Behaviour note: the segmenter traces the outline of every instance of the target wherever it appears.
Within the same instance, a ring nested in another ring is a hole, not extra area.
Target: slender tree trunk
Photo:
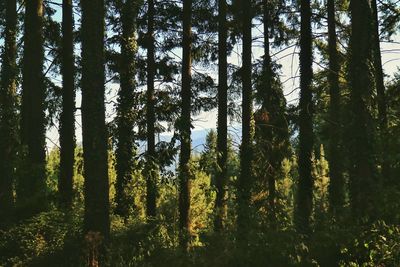
[[[43,0],[26,1],[24,43],[23,66],[22,74],[23,78],[22,87],[21,127],[22,159],[21,173],[19,175],[17,191],[17,202],[21,217],[30,216],[42,210],[46,206],[45,197],[45,139],[45,91],[43,69],[43,59],[44,55],[43,42]]]
[[[92,232],[99,233],[107,239],[109,235],[110,224],[109,217],[109,192],[107,138],[107,129],[105,123],[105,106],[104,99],[105,87],[104,44],[104,31],[105,27],[104,18],[105,13],[103,0],[81,0],[82,14],[82,111],[82,121],[84,169],[84,188],[85,200],[84,231],[87,233]]]
[[[382,131],[385,131],[387,127],[387,107],[385,91],[384,79],[384,75],[382,65],[381,52],[380,48],[379,27],[379,21],[377,5],[377,0],[371,0],[372,16],[373,24],[372,22],[373,28],[372,39],[373,47],[373,62],[375,70],[375,82],[377,91],[378,99],[378,107],[379,123]]]
[[[388,155],[387,134],[388,127],[387,110],[387,105],[385,88],[384,81],[384,75],[382,65],[381,50],[380,46],[379,29],[379,20],[377,4],[377,0],[371,0],[372,16],[373,21],[372,26],[373,27],[371,36],[372,40],[373,51],[372,55],[374,68],[375,84],[377,92],[378,100],[378,117],[380,130],[380,134],[382,165],[382,173],[384,180],[385,184],[390,186],[390,167]]]
[[[147,124],[148,160],[148,170],[146,179],[147,185],[147,197],[146,202],[147,206],[147,217],[154,217],[156,214],[156,196],[157,192],[156,185],[156,173],[154,161],[156,156],[155,145],[155,108],[154,110],[155,95],[154,81],[155,75],[155,51],[154,28],[154,17],[155,13],[154,0],[148,0],[148,30],[147,67]]]
[[[122,25],[121,48],[120,71],[120,90],[118,94],[117,119],[117,137],[116,160],[116,170],[117,174],[116,183],[116,213],[126,219],[129,215],[129,211],[133,204],[133,199],[129,197],[129,184],[132,179],[132,173],[134,149],[134,134],[133,130],[134,118],[134,114],[133,110],[134,106],[135,74],[135,56],[137,51],[137,47],[135,34],[136,30],[136,20],[138,7],[136,1],[127,1],[122,5],[121,16]]]
[[[251,77],[252,71],[252,61],[251,57],[252,53],[252,35],[251,33],[252,25],[251,4],[247,1],[242,0],[242,12],[241,10],[242,20],[243,48],[242,55],[242,102],[242,141],[240,151],[240,164],[241,170],[238,182],[238,213],[237,224],[239,236],[239,239],[244,240],[247,232],[250,218],[250,214],[249,210],[250,206],[250,193],[253,173],[252,166],[253,153],[252,148],[253,135],[252,124],[253,117],[252,114],[252,81]]]
[[[217,232],[223,229],[223,223],[226,212],[226,193],[227,169],[227,93],[228,89],[227,80],[227,32],[226,17],[227,9],[226,0],[218,0],[218,55],[219,59],[218,68],[218,79],[219,83],[218,88],[218,114],[217,137],[217,151],[218,169],[216,177],[216,188],[217,192],[215,206],[215,214],[216,212],[214,227]]]
[[[182,102],[181,106],[182,108],[180,121],[181,125],[181,141],[180,164],[179,197],[179,221],[181,233],[181,237],[180,240],[182,248],[186,249],[189,243],[190,227],[190,196],[191,180],[190,168],[191,146],[191,67],[191,46],[192,48],[191,34],[192,0],[183,0],[183,38],[182,47],[183,51],[182,74],[182,89],[181,94]]]
[[[264,46],[263,79],[264,83],[263,87],[265,91],[263,95],[263,111],[270,116],[274,112],[270,109],[273,109],[272,105],[277,103],[272,103],[273,88],[272,83],[273,76],[271,58],[270,54],[269,29],[272,26],[270,21],[269,2],[268,0],[264,0],[263,5],[264,16],[263,20],[264,32]],[[273,155],[265,155],[270,159],[268,163],[268,169],[266,170],[266,174],[268,182],[268,201],[270,222],[275,225],[276,218],[275,209],[276,187],[275,174],[276,176],[275,169],[276,165],[272,160]],[[273,144],[272,129],[276,125],[270,125],[271,118],[267,121],[262,125],[263,131],[263,136],[266,140],[265,141],[268,143],[263,145],[270,146],[276,145],[278,144]],[[267,147],[265,154],[270,153],[274,153],[278,151],[273,151]],[[269,108],[271,112],[267,112]]]
[[[14,204],[13,189],[13,185],[15,181],[15,172],[14,172],[17,140],[16,117],[17,117],[15,105],[16,97],[16,88],[17,66],[16,62],[17,50],[16,42],[17,30],[17,21],[16,0],[10,0],[6,2],[5,10],[6,18],[4,51],[2,65],[0,90],[0,180],[0,227],[13,219]]]
[[[311,159],[313,144],[313,133],[312,116],[313,112],[312,91],[311,84],[313,75],[312,66],[312,43],[311,20],[311,12],[310,1],[306,0],[301,0],[301,23],[300,52],[300,99],[299,106],[300,110],[299,125],[299,176],[297,198],[297,202],[295,208],[295,221],[298,231],[304,233],[308,233],[310,229],[310,218],[312,210],[312,194],[313,188],[312,165]]]
[[[264,183],[267,183],[268,193],[267,203],[268,215],[268,221],[272,227],[276,227],[276,179],[279,175],[283,160],[288,154],[289,141],[288,140],[288,127],[285,115],[286,103],[281,85],[273,70],[273,65],[270,53],[270,36],[274,27],[274,20],[272,11],[275,4],[268,0],[263,0],[263,28],[264,46],[263,69],[261,78],[257,87],[257,94],[262,104],[261,108],[255,113],[256,137],[257,149],[260,153],[256,161],[261,163],[258,169],[258,179]]]
[[[329,63],[329,71],[328,78],[330,98],[329,116],[330,132],[329,155],[329,164],[330,176],[329,193],[330,209],[335,216],[340,212],[343,207],[344,201],[344,186],[343,167],[341,163],[342,159],[340,148],[341,136],[341,110],[339,80],[340,65],[338,59],[336,27],[335,10],[335,0],[328,0],[328,41]]]
[[[371,115],[368,110],[368,104],[371,100],[372,91],[371,90],[372,80],[368,62],[371,57],[371,18],[372,14],[370,9],[369,0],[352,0],[350,3],[351,14],[352,34],[350,40],[350,51],[351,55],[350,59],[349,70],[351,92],[350,96],[351,116],[351,123],[348,135],[349,141],[350,159],[352,159],[352,165],[350,169],[350,196],[353,213],[356,218],[367,217],[373,214],[374,206],[374,175],[375,171],[374,166],[373,151],[374,131],[372,127]]]
[[[74,160],[75,138],[75,94],[74,77],[75,73],[73,48],[73,11],[72,0],[63,0],[62,43],[62,72],[63,80],[62,103],[62,111],[60,119],[60,175],[58,187],[60,198],[60,205],[65,208],[71,209],[72,205],[73,191],[73,174]]]

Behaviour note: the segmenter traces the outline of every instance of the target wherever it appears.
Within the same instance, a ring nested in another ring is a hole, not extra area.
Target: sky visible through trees
[[[288,47],[283,49],[277,48],[272,50],[276,62],[282,65],[281,74],[281,79],[283,83],[285,96],[289,104],[294,104],[298,102],[299,84],[299,63],[298,58],[299,48],[297,44],[292,44]],[[400,37],[396,34],[390,42],[382,41],[381,45],[383,68],[386,75],[386,80],[392,79],[400,60],[397,56],[400,48]],[[217,120],[216,110],[204,112],[194,118],[194,131],[204,132],[201,135],[205,142],[206,131],[216,128]],[[259,21],[253,20],[256,25],[253,31],[253,60],[259,59],[263,54],[261,41],[262,39],[262,25]],[[110,81],[106,86],[109,88],[106,97],[108,103],[107,108],[107,120],[112,120],[115,115],[113,100],[115,100],[119,85]],[[58,130],[55,128],[49,128],[47,134],[47,145],[49,149],[58,144]],[[235,48],[233,54],[228,57],[228,62],[240,66],[241,62],[240,54],[241,48],[240,42]],[[76,130],[77,142],[81,142],[80,112],[78,111],[76,117]],[[218,81],[217,72],[217,66],[213,66],[212,70],[208,69],[199,70],[205,72]],[[61,21],[61,8],[56,6],[56,13],[54,16],[55,21]],[[233,127],[232,131],[240,132],[240,128],[238,122],[231,121]],[[322,68],[318,63],[318,56],[315,56],[314,61],[316,62],[313,67],[317,69]],[[181,53],[180,49],[176,49],[173,54],[179,60]],[[80,94],[78,91],[77,96],[77,103],[80,104]],[[316,35],[319,31],[314,29]],[[165,133],[167,136],[172,134]],[[60,83],[60,79],[56,82]]]
[[[400,0],[7,0],[0,2],[0,266],[306,266],[400,266]]]

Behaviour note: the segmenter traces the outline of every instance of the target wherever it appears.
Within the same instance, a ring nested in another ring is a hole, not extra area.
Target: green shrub
[[[400,226],[396,225],[387,225],[384,221],[379,221],[366,230],[362,231],[360,235],[351,242],[348,246],[342,247],[341,251],[343,260],[342,259],[339,266],[361,266],[365,267],[388,266],[400,266]]]

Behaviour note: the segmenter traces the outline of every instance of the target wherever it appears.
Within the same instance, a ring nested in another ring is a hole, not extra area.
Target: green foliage
[[[128,219],[111,214],[111,233],[104,262],[104,266],[400,266],[400,203],[400,184],[397,178],[400,168],[400,141],[399,74],[387,86],[388,116],[387,154],[392,168],[388,185],[376,184],[379,199],[374,203],[379,210],[376,216],[383,220],[370,225],[355,224],[345,211],[343,218],[332,218],[328,211],[329,166],[324,151],[330,145],[329,96],[327,89],[327,47],[324,38],[316,38],[314,43],[318,49],[321,70],[315,73],[313,81],[313,107],[316,112],[313,122],[315,137],[312,162],[313,192],[312,233],[308,236],[303,236],[294,231],[293,220],[294,201],[299,179],[297,155],[291,155],[290,146],[297,150],[296,108],[287,107],[279,78],[280,64],[271,63],[273,93],[263,109],[263,92],[266,75],[263,71],[261,57],[253,67],[254,73],[255,104],[262,106],[255,113],[256,120],[252,121],[258,127],[263,124],[277,126],[263,132],[256,132],[255,147],[255,172],[260,178],[251,186],[250,219],[246,250],[239,246],[237,240],[237,178],[239,171],[239,156],[229,139],[228,146],[227,214],[224,233],[213,232],[215,196],[215,175],[218,169],[215,130],[208,133],[204,150],[198,155],[193,155],[189,166],[192,175],[190,247],[186,254],[179,249],[178,204],[178,186],[176,173],[168,167],[174,164],[178,149],[175,135],[170,142],[159,142],[156,147],[156,156],[149,165],[147,157],[138,156],[138,161],[130,165],[134,170],[128,183],[123,189],[131,205]],[[59,172],[59,149],[52,150],[47,154],[46,175],[46,200],[52,209],[0,231],[0,266],[59,266],[67,264],[74,266],[86,265],[88,253],[81,230],[84,205],[83,149],[78,145],[75,151],[73,211],[67,215],[55,209]],[[156,134],[179,126],[179,89],[180,66],[175,53],[180,45],[180,23],[181,7],[178,1],[156,1],[156,75],[157,84],[155,113],[157,118]],[[196,1],[193,23],[193,59],[196,69],[200,66],[211,70],[217,58],[216,35],[216,1]],[[46,89],[47,124],[52,125],[60,110],[61,90],[51,77],[58,76],[60,24],[52,20],[55,10],[49,7],[53,3],[46,3],[45,36],[49,62]],[[275,58],[281,52],[274,49],[290,46],[291,38],[298,36],[299,17],[293,8],[298,8],[296,1],[267,1],[271,12],[270,45]],[[127,124],[135,128],[135,141],[144,139],[146,132],[143,86],[147,77],[145,59],[142,52],[147,49],[146,8],[139,9],[137,67],[138,89],[132,97],[135,103],[134,113],[135,121]],[[212,110],[215,106],[215,84],[211,74],[197,70],[192,73],[193,114]],[[108,77],[119,71],[119,51],[115,47],[121,39],[120,19],[113,6],[124,2],[109,0],[107,12],[109,38],[106,43]],[[400,16],[394,0],[380,1],[382,36],[388,38],[396,33]],[[241,70],[235,65],[229,65],[229,114],[241,119],[241,113],[234,113],[239,107],[235,101],[240,95]],[[157,182],[157,217],[146,219],[146,176],[155,169],[161,169],[161,173],[153,176]],[[340,79],[343,125],[337,125],[341,128],[349,124],[349,89],[346,74],[346,58],[340,52]],[[227,47],[229,55],[238,41],[240,24],[234,20],[239,12],[239,1],[228,2],[228,25],[230,38]],[[269,222],[267,169],[273,165],[276,188],[276,226]],[[111,211],[115,208],[116,159],[114,148],[110,148],[108,162]],[[338,13],[338,34],[341,44],[348,45],[349,30],[348,18]],[[316,2],[312,2],[317,33],[325,29],[324,18],[326,9]],[[373,120],[377,115],[375,104],[375,84],[369,89],[372,96],[367,108]],[[254,1],[255,22],[260,23],[264,11],[261,7],[264,1]],[[346,144],[355,141],[351,131],[340,149],[347,152]],[[348,0],[337,2],[338,10],[348,10]],[[353,157],[345,156],[341,161],[348,167],[352,165]],[[115,121],[110,123],[111,137],[115,139]],[[29,175],[22,165],[17,168],[21,175]],[[291,138],[287,132],[287,126],[292,130]],[[116,82],[121,78],[117,75],[112,81]],[[378,162],[377,171],[381,169]]]
[[[379,221],[363,231],[355,238],[351,242],[347,247],[342,247],[341,250],[343,260],[340,261],[340,266],[358,266],[362,267],[385,266],[400,266],[400,227],[397,225],[387,225],[384,221]]]
[[[389,225],[381,221],[369,227],[364,225],[354,225],[348,218],[340,224],[330,219],[326,211],[327,201],[327,181],[328,165],[324,156],[324,150],[322,145],[314,152],[313,173],[315,181],[314,233],[307,238],[298,234],[293,228],[293,203],[297,177],[297,160],[295,156],[283,161],[277,184],[277,216],[278,228],[273,228],[267,223],[252,223],[248,240],[248,250],[244,251],[237,246],[235,225],[236,215],[235,177],[238,163],[237,155],[234,150],[230,149],[230,181],[228,185],[228,213],[225,233],[213,233],[213,213],[215,197],[215,190],[212,180],[215,153],[213,149],[214,139],[210,133],[205,151],[199,156],[194,156],[191,165],[193,175],[191,201],[191,242],[189,251],[185,256],[179,248],[178,209],[178,186],[174,177],[159,179],[159,196],[157,200],[158,216],[148,223],[145,214],[145,179],[139,170],[134,173],[129,193],[134,200],[134,209],[127,221],[116,215],[111,215],[111,235],[104,262],[106,266],[290,266],[398,266],[400,257],[400,228],[396,225]],[[16,265],[29,266],[59,266],[67,262],[74,266],[84,266],[87,256],[87,250],[83,241],[81,229],[82,225],[83,203],[82,148],[77,146],[74,183],[74,211],[68,216],[55,209],[42,213],[7,230],[0,233],[0,266]],[[59,156],[58,150],[53,150],[48,157],[47,172],[48,176],[47,181],[51,193],[55,195],[58,172]],[[110,151],[110,184],[112,193],[115,180],[115,169],[111,167],[115,155]],[[252,218],[258,222],[265,220],[268,210],[257,209]],[[111,194],[111,206],[115,205]],[[395,202],[389,198],[386,202]]]
[[[47,156],[46,167],[47,178],[46,180],[47,188],[49,192],[49,194],[53,200],[56,200],[57,188],[58,180],[59,176],[60,154],[60,152],[58,148],[54,148],[54,149],[50,151],[49,155]]]
[[[75,238],[79,236],[80,231],[81,221],[76,213],[74,217],[70,217],[60,211],[54,210],[47,212],[43,212],[34,217],[19,224],[6,231],[0,232],[0,266],[40,266],[40,264],[55,264],[54,260],[60,264],[61,260],[56,258],[62,254],[65,260],[74,253],[74,247],[79,246],[79,239]]]
[[[313,195],[315,210],[315,220],[321,219],[322,216],[328,212],[328,194],[329,174],[328,176],[329,171],[329,167],[328,162],[325,157],[324,147],[321,143],[318,153],[314,153],[313,158],[313,176],[315,180],[314,183],[314,197]]]

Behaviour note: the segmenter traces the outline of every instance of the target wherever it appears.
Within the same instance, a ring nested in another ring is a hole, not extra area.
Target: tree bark
[[[122,6],[121,14],[122,28],[122,34],[120,42],[121,47],[120,70],[120,89],[118,94],[117,119],[116,117],[117,126],[116,170],[117,174],[116,183],[116,213],[122,217],[127,218],[133,203],[133,198],[129,197],[129,184],[132,179],[134,147],[134,133],[133,129],[134,119],[134,105],[135,75],[135,58],[137,50],[136,37],[135,38],[137,10],[138,8],[136,1],[126,1]]]
[[[219,60],[218,65],[218,109],[217,142],[217,154],[218,168],[216,176],[216,190],[217,190],[215,206],[215,217],[214,228],[217,232],[223,230],[223,223],[226,212],[226,193],[227,171],[227,124],[227,93],[228,89],[227,78],[227,25],[226,21],[227,9],[226,0],[218,0],[218,56]]]
[[[109,235],[110,224],[109,215],[109,185],[108,172],[107,129],[105,123],[105,106],[104,99],[105,87],[104,44],[104,31],[105,27],[104,18],[105,13],[103,0],[81,0],[82,14],[82,117],[82,121],[84,169],[84,175],[85,179],[84,184],[85,202],[84,229],[85,233],[94,232],[99,233],[107,239]]]
[[[298,157],[299,175],[297,198],[295,209],[295,223],[298,231],[307,234],[310,230],[310,218],[312,210],[312,194],[313,188],[312,165],[311,159],[313,146],[313,131],[312,118],[313,112],[312,91],[311,84],[313,75],[312,66],[312,42],[311,19],[311,12],[310,1],[306,0],[301,0],[301,20],[300,53],[300,99],[299,106],[300,110],[299,125],[299,153]]]
[[[252,147],[253,137],[252,122],[253,118],[252,113],[252,81],[251,77],[252,73],[252,61],[251,57],[252,53],[252,25],[251,4],[247,1],[242,0],[241,2],[242,14],[241,12],[242,18],[241,17],[243,39],[242,62],[242,133],[242,141],[240,149],[240,164],[241,170],[238,182],[238,213],[237,224],[239,236],[239,239],[245,239],[246,233],[248,229],[249,217],[250,194],[252,179],[253,181],[252,164],[253,154]]]
[[[265,90],[263,93],[263,104],[262,111],[266,113],[265,115],[270,116],[272,112],[268,112],[268,109],[272,110],[272,97],[273,93],[272,78],[272,66],[270,52],[269,32],[270,24],[270,15],[269,9],[268,0],[263,0],[263,10],[264,44],[263,80],[264,81],[263,88]],[[270,166],[268,166],[265,174],[267,178],[268,184],[268,197],[269,215],[271,223],[275,224],[276,215],[275,212],[276,184],[275,177],[276,173],[274,173],[275,164],[271,159],[273,155],[266,155],[270,160],[266,163]],[[270,118],[262,125],[263,137],[267,143],[263,145],[266,146],[273,146],[272,129],[273,125],[269,125],[270,123]],[[272,150],[265,147],[265,154],[270,153],[274,153]]]
[[[17,201],[20,217],[28,217],[44,209],[45,205],[45,181],[46,177],[45,172],[45,104],[45,90],[43,70],[43,60],[44,56],[43,39],[43,0],[32,0],[26,2],[25,21],[23,64],[22,79],[21,131],[22,157],[22,165],[20,169],[17,191]]]
[[[147,190],[146,209],[148,217],[154,217],[156,214],[156,197],[157,193],[156,182],[156,173],[154,161],[156,156],[155,145],[155,121],[156,123],[154,104],[155,106],[155,90],[154,86],[155,72],[155,51],[154,28],[154,19],[155,11],[154,0],[148,0],[148,30],[147,67],[147,126],[148,166],[148,171],[146,179],[147,185]]]
[[[377,92],[378,106],[378,117],[380,132],[380,136],[382,164],[382,173],[385,184],[390,186],[391,181],[390,174],[391,176],[390,165],[388,155],[387,134],[388,126],[387,111],[387,107],[386,92],[384,82],[384,74],[382,64],[381,50],[380,46],[379,29],[379,20],[377,4],[377,0],[371,0],[372,16],[372,33],[371,35],[373,47],[372,57],[373,57],[374,72],[375,84]]]
[[[17,116],[15,104],[16,98],[16,89],[17,67],[16,61],[17,53],[16,37],[17,35],[17,21],[16,0],[6,1],[5,12],[6,19],[4,51],[2,65],[0,90],[0,180],[0,228],[13,219],[14,206],[13,187],[15,180],[15,171],[14,173],[17,141],[17,137],[16,118]]]
[[[372,14],[370,9],[369,0],[352,0],[350,4],[352,32],[350,40],[350,53],[349,76],[351,92],[350,96],[351,118],[351,123],[348,135],[349,140],[350,158],[352,162],[350,170],[350,197],[354,218],[368,217],[373,214],[374,206],[374,175],[375,171],[374,166],[373,152],[374,148],[374,131],[372,127],[371,115],[368,110],[368,105],[371,101],[370,97],[372,93],[371,89],[372,81],[368,62],[371,58],[371,44],[370,40],[371,32],[371,18]]]
[[[261,164],[255,164],[255,169],[257,172],[257,178],[262,185],[266,184],[268,191],[267,203],[266,207],[268,211],[268,221],[272,227],[276,227],[276,180],[279,175],[281,168],[283,159],[288,155],[289,141],[289,137],[287,121],[285,116],[286,102],[280,82],[273,69],[273,64],[270,53],[270,36],[274,34],[273,30],[275,27],[274,22],[275,20],[273,11],[275,3],[267,0],[263,0],[262,4],[263,10],[263,25],[264,51],[262,72],[257,84],[257,95],[261,103],[261,108],[255,114],[255,124],[256,128],[255,135],[257,158],[255,155],[255,161]]]
[[[342,134],[341,130],[342,126],[341,121],[341,108],[339,80],[340,65],[338,59],[335,11],[335,0],[328,0],[327,6],[328,10],[328,42],[329,64],[329,69],[328,78],[330,99],[329,114],[330,141],[329,144],[329,166],[330,176],[329,193],[330,209],[335,216],[342,210],[344,203],[344,182],[341,149],[341,138]]]
[[[74,150],[75,148],[75,87],[74,83],[75,71],[74,61],[73,20],[73,11],[72,0],[63,0],[62,36],[62,68],[61,66],[63,80],[62,103],[62,111],[60,119],[60,174],[58,187],[61,207],[68,209],[72,209],[73,187]]]
[[[187,249],[189,241],[190,231],[190,203],[191,173],[190,168],[191,146],[191,67],[191,49],[192,45],[191,34],[192,0],[183,0],[183,38],[182,47],[183,51],[182,70],[182,88],[181,95],[182,103],[181,105],[182,109],[180,121],[181,133],[180,169],[179,190],[179,222],[181,234],[180,242],[183,249]]]

